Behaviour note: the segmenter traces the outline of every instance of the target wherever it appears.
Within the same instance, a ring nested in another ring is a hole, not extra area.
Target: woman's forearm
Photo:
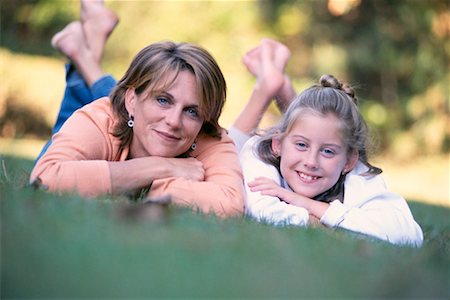
[[[203,164],[195,158],[167,158],[154,156],[152,157],[145,157],[116,162],[108,162],[111,179],[111,189],[113,194],[118,194],[145,187],[149,186],[154,180],[173,177],[188,178],[193,181],[200,181],[204,179],[204,173]]]

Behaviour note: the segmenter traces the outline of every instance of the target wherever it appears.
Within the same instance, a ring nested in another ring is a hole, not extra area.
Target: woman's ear
[[[349,156],[347,160],[347,162],[343,170],[343,172],[344,174],[350,172],[355,166],[359,158],[359,154],[358,151],[353,151]]]
[[[129,115],[134,115],[135,107],[137,100],[138,100],[134,88],[128,88],[125,93],[125,107],[127,110]]]

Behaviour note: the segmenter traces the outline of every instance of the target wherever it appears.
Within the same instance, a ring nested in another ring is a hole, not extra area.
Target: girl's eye
[[[297,142],[296,145],[298,148],[302,150],[307,148],[307,147],[306,143],[302,142]]]
[[[325,154],[323,155],[329,156],[329,157],[334,155],[335,153],[335,151],[334,150],[329,148],[326,148],[321,151]]]

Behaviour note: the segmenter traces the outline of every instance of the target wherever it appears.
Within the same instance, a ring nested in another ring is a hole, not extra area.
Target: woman
[[[236,150],[232,141],[217,122],[226,98],[226,84],[218,65],[207,51],[195,45],[184,43],[161,42],[147,46],[139,52],[122,78],[116,85],[110,96],[85,105],[61,123],[48,148],[38,160],[31,174],[30,182],[38,181],[52,191],[64,192],[75,191],[84,196],[90,197],[103,194],[136,193],[148,192],[150,196],[171,195],[173,203],[192,207],[206,213],[214,213],[221,216],[241,215],[243,211],[244,195],[241,170]],[[102,52],[89,45],[87,37],[93,40],[93,35],[85,34],[85,26],[88,20],[71,24],[56,43],[64,44],[67,53],[74,53],[69,47],[75,47],[75,53],[82,53],[84,65],[89,66],[89,60],[98,61]],[[68,67],[67,76],[79,76],[72,67]],[[83,73],[83,67],[74,62],[76,69]],[[81,1],[86,6],[99,4]],[[69,37],[72,43],[61,42]]]

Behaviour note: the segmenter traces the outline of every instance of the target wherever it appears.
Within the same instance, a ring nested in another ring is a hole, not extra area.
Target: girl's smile
[[[317,176],[309,175],[302,172],[297,172],[300,178],[300,180],[306,183],[311,183],[319,179],[321,177]]]

